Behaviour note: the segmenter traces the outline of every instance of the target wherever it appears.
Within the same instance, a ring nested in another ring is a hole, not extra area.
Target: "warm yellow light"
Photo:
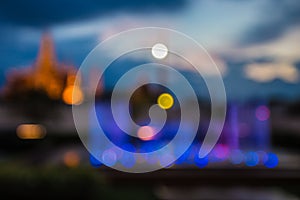
[[[46,133],[46,128],[45,130],[44,126],[37,124],[23,124],[18,126],[16,132],[17,132],[17,136],[22,139],[41,139],[41,138],[45,137]]]
[[[69,167],[75,167],[79,165],[80,159],[79,155],[75,152],[74,151],[70,151],[66,153],[65,152],[63,159],[64,164]]]
[[[162,93],[164,94],[161,94],[158,98],[157,102],[159,106],[163,109],[168,109],[172,107],[174,103],[174,99],[173,98],[170,94],[166,93]]]
[[[73,105],[78,105],[82,103],[84,97],[83,94],[82,90],[77,86],[71,85],[73,86],[69,86],[66,88],[65,89],[62,96],[63,100],[66,104]]]

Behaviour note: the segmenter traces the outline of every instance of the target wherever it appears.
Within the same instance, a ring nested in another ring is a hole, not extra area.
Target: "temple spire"
[[[40,48],[38,56],[36,63],[36,69],[40,71],[51,71],[55,65],[56,61],[54,47],[52,38],[50,34],[48,33],[44,33],[41,40]]]

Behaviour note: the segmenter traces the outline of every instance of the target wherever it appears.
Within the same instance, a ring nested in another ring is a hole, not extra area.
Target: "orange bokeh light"
[[[64,155],[63,160],[64,164],[68,167],[74,167],[78,166],[80,162],[80,158],[78,154],[77,153],[73,151],[68,151],[70,152],[66,152]]]
[[[17,136],[21,139],[40,139],[44,137],[45,137],[46,133],[46,128],[45,130],[44,126],[37,124],[22,124],[18,126],[16,132],[17,132]]]
[[[155,131],[152,127],[148,126],[144,126],[140,127],[137,133],[137,136],[142,140],[147,141],[153,139],[154,135],[155,135]]]
[[[66,87],[64,91],[62,96],[63,100],[66,104],[73,105],[78,105],[82,103],[84,98],[82,90],[78,87],[73,85]]]

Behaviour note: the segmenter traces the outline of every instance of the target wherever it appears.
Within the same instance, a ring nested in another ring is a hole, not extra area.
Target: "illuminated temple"
[[[14,70],[10,72],[7,78],[7,83],[4,89],[4,95],[11,100],[15,100],[27,95],[33,92],[37,92],[41,93],[45,95],[52,100],[63,100],[64,103],[69,104],[80,104],[83,100],[83,93],[81,89],[80,82],[75,83],[76,75],[77,70],[72,66],[67,66],[63,64],[58,63],[56,59],[52,37],[48,34],[44,34],[42,37],[39,51],[37,59],[35,63],[31,67],[23,69]]]

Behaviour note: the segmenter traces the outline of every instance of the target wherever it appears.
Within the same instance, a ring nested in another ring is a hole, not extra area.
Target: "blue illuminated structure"
[[[201,116],[203,120],[200,124],[197,135],[193,143],[179,159],[175,162],[175,166],[195,166],[202,168],[209,166],[216,163],[231,163],[231,165],[237,165],[249,167],[264,166],[268,168],[272,168],[277,166],[279,161],[277,155],[273,153],[266,153],[270,151],[270,134],[269,123],[270,111],[268,107],[265,103],[257,102],[259,103],[241,104],[236,103],[228,106],[228,113],[223,131],[219,141],[209,155],[203,158],[199,158],[198,153],[202,143],[203,137],[207,128],[207,116]],[[142,153],[155,151],[171,141],[178,128],[178,120],[180,120],[175,111],[170,119],[168,119],[162,131],[156,135],[149,141],[145,141],[128,135],[120,130],[114,121],[111,112],[109,98],[97,101],[96,108],[98,117],[97,121],[90,123],[90,140],[91,146],[101,145],[101,141],[97,141],[95,136],[99,133],[93,132],[93,127],[95,123],[100,123],[106,135],[113,143],[126,151]],[[111,166],[118,162],[126,168],[131,168],[137,162],[134,157],[126,157],[121,154],[116,152],[112,149],[107,149],[99,153],[106,166]],[[93,166],[101,166],[101,163],[95,158],[91,156],[90,161]],[[122,123],[126,124],[128,120],[124,115]],[[189,127],[189,122],[183,120],[184,126]],[[165,162],[163,156],[159,162]],[[146,160],[146,162],[158,162],[151,160]],[[120,103],[119,106],[125,106],[125,104]]]

